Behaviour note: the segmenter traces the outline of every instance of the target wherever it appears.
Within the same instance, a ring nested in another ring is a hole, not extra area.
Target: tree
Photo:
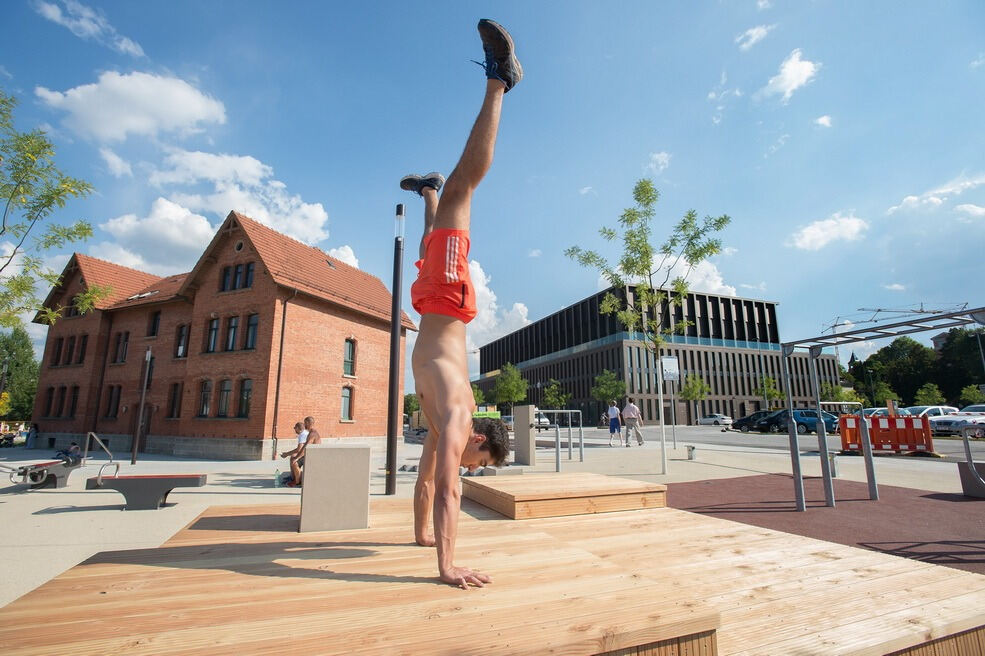
[[[850,389],[829,383],[822,383],[820,391],[822,401],[845,402],[855,402],[860,403],[864,406],[868,406],[868,402],[867,398],[861,395],[854,389]]]
[[[929,382],[921,386],[917,391],[914,397],[914,405],[940,405],[945,402],[945,398],[936,384]]]
[[[9,332],[0,334],[0,365],[5,360],[7,364],[7,374],[3,391],[10,394],[10,406],[8,412],[0,413],[0,417],[22,420],[29,419],[32,415],[39,375],[39,362],[35,359],[32,341],[24,328],[18,326]]]
[[[5,416],[9,413],[11,406],[10,396],[8,392],[4,391],[5,392],[0,393],[0,416]]]
[[[686,376],[684,381],[680,388],[679,395],[682,400],[691,401],[695,402],[695,412],[694,417],[696,421],[699,416],[698,402],[704,399],[711,392],[711,388],[709,384],[697,375],[690,374]]]
[[[935,380],[945,397],[953,402],[960,399],[964,389],[969,385],[985,383],[985,371],[983,365],[982,353],[979,349],[979,339],[985,348],[985,329],[954,328],[950,330],[941,348],[937,362]]]
[[[604,370],[595,377],[593,386],[590,391],[591,397],[605,404],[613,400],[617,401],[626,395],[626,384],[624,381],[617,379],[615,372]]]
[[[967,385],[960,390],[959,402],[961,406],[981,403],[985,403],[985,392],[983,392],[975,385]]]
[[[413,415],[414,412],[420,410],[420,404],[417,395],[413,393],[404,394],[403,405],[403,413],[409,417]]]
[[[62,314],[63,307],[45,308],[37,286],[50,287],[58,284],[60,275],[43,264],[44,253],[92,237],[92,225],[81,219],[68,226],[50,222],[40,234],[30,234],[57,209],[64,207],[69,199],[88,196],[93,189],[87,182],[66,175],[55,166],[55,148],[43,131],[19,132],[14,128],[13,111],[17,101],[0,89],[0,201],[3,205],[0,226],[0,240],[8,240],[11,245],[0,256],[0,326],[13,328],[22,324],[22,313],[39,314],[46,323],[52,323]],[[97,301],[110,291],[94,286],[73,298],[71,303],[82,315],[92,309]]]
[[[543,402],[543,406],[548,409],[563,409],[571,399],[572,394],[564,391],[559,382],[555,379],[550,379],[547,386],[544,389]]]
[[[513,403],[525,400],[527,396],[528,382],[521,376],[520,372],[515,366],[510,363],[506,363],[502,368],[500,374],[496,379],[493,390],[493,398],[497,404],[506,403],[510,405],[510,414],[512,414]]]
[[[727,215],[699,220],[694,210],[689,210],[674,226],[669,237],[658,247],[651,245],[652,225],[659,194],[652,181],[644,178],[634,185],[633,196],[636,206],[625,209],[619,220],[619,229],[603,226],[600,230],[601,237],[608,243],[622,237],[622,255],[612,264],[596,251],[573,246],[565,250],[565,255],[583,266],[596,269],[611,286],[619,290],[634,285],[634,294],[621,298],[609,292],[599,307],[602,314],[615,314],[622,325],[630,332],[641,331],[645,347],[657,357],[671,331],[681,333],[694,322],[686,321],[672,322],[673,308],[684,301],[688,292],[687,277],[695,266],[721,251],[721,241],[714,236],[732,221]]]
[[[871,355],[865,362],[865,366],[878,373],[878,379],[883,381],[898,394],[897,398],[905,400],[914,398],[919,387],[932,377],[938,356],[933,349],[922,345],[911,338],[904,336],[895,339],[887,346],[880,349]],[[880,404],[885,400],[875,394],[875,403]]]
[[[886,382],[878,381],[873,385],[872,400],[874,406],[882,406],[890,399],[898,401],[900,397]]]
[[[778,388],[774,378],[768,376],[763,378],[761,384],[752,392],[757,396],[765,398],[770,408],[779,406],[778,401],[783,398],[783,394]]]
[[[477,406],[481,405],[485,403],[485,396],[483,392],[474,382],[471,386],[472,391],[475,405]]]

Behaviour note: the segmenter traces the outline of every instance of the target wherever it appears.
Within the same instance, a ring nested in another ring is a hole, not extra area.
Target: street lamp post
[[[144,409],[146,393],[149,378],[152,355],[151,347],[148,347],[145,354],[144,375],[141,390],[141,398],[139,408],[138,422],[136,435],[133,437],[131,465],[136,465],[138,445],[141,436],[144,430]]]
[[[389,401],[388,406],[385,495],[396,495],[397,417],[399,410],[399,368],[402,281],[402,268],[404,245],[404,204],[397,204],[396,211],[393,270],[389,375]]]

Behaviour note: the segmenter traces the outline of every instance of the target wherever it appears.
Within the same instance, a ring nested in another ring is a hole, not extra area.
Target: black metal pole
[[[136,434],[133,438],[131,464],[132,465],[136,464],[138,445],[140,437],[144,428],[144,408],[147,385],[150,371],[150,364],[152,355],[150,347],[148,347],[145,354],[145,369],[142,384],[137,429]]]
[[[400,339],[402,280],[404,205],[399,203],[396,207],[396,232],[394,246],[393,282],[392,297],[389,375],[389,393],[387,435],[386,480],[385,494],[390,495],[396,494],[396,459],[399,404]]]

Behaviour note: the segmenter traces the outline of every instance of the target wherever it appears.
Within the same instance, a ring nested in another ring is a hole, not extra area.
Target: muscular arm
[[[423,448],[418,470],[418,477],[415,485],[414,498],[414,519],[415,539],[417,543],[423,546],[435,546],[435,540],[429,529],[430,517],[434,496],[434,482],[436,458],[435,446],[438,438],[437,430],[428,422],[428,433]]]
[[[454,556],[458,519],[460,508],[459,469],[462,455],[469,436],[470,414],[463,408],[449,411],[447,425],[437,445],[434,487],[434,520],[435,538],[438,554],[439,575],[447,582],[457,582],[459,571],[454,565]]]

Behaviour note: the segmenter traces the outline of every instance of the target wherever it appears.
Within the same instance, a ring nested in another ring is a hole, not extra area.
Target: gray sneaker
[[[484,67],[487,78],[501,80],[505,85],[505,93],[513,88],[523,77],[522,67],[515,55],[513,41],[507,30],[497,23],[488,19],[481,19],[478,24],[478,29],[482,43],[485,56],[485,62],[479,64]]]
[[[438,192],[445,182],[444,176],[437,172],[432,172],[425,175],[410,174],[401,179],[400,184],[400,188],[404,190],[413,192],[421,195],[422,188],[429,187]]]

